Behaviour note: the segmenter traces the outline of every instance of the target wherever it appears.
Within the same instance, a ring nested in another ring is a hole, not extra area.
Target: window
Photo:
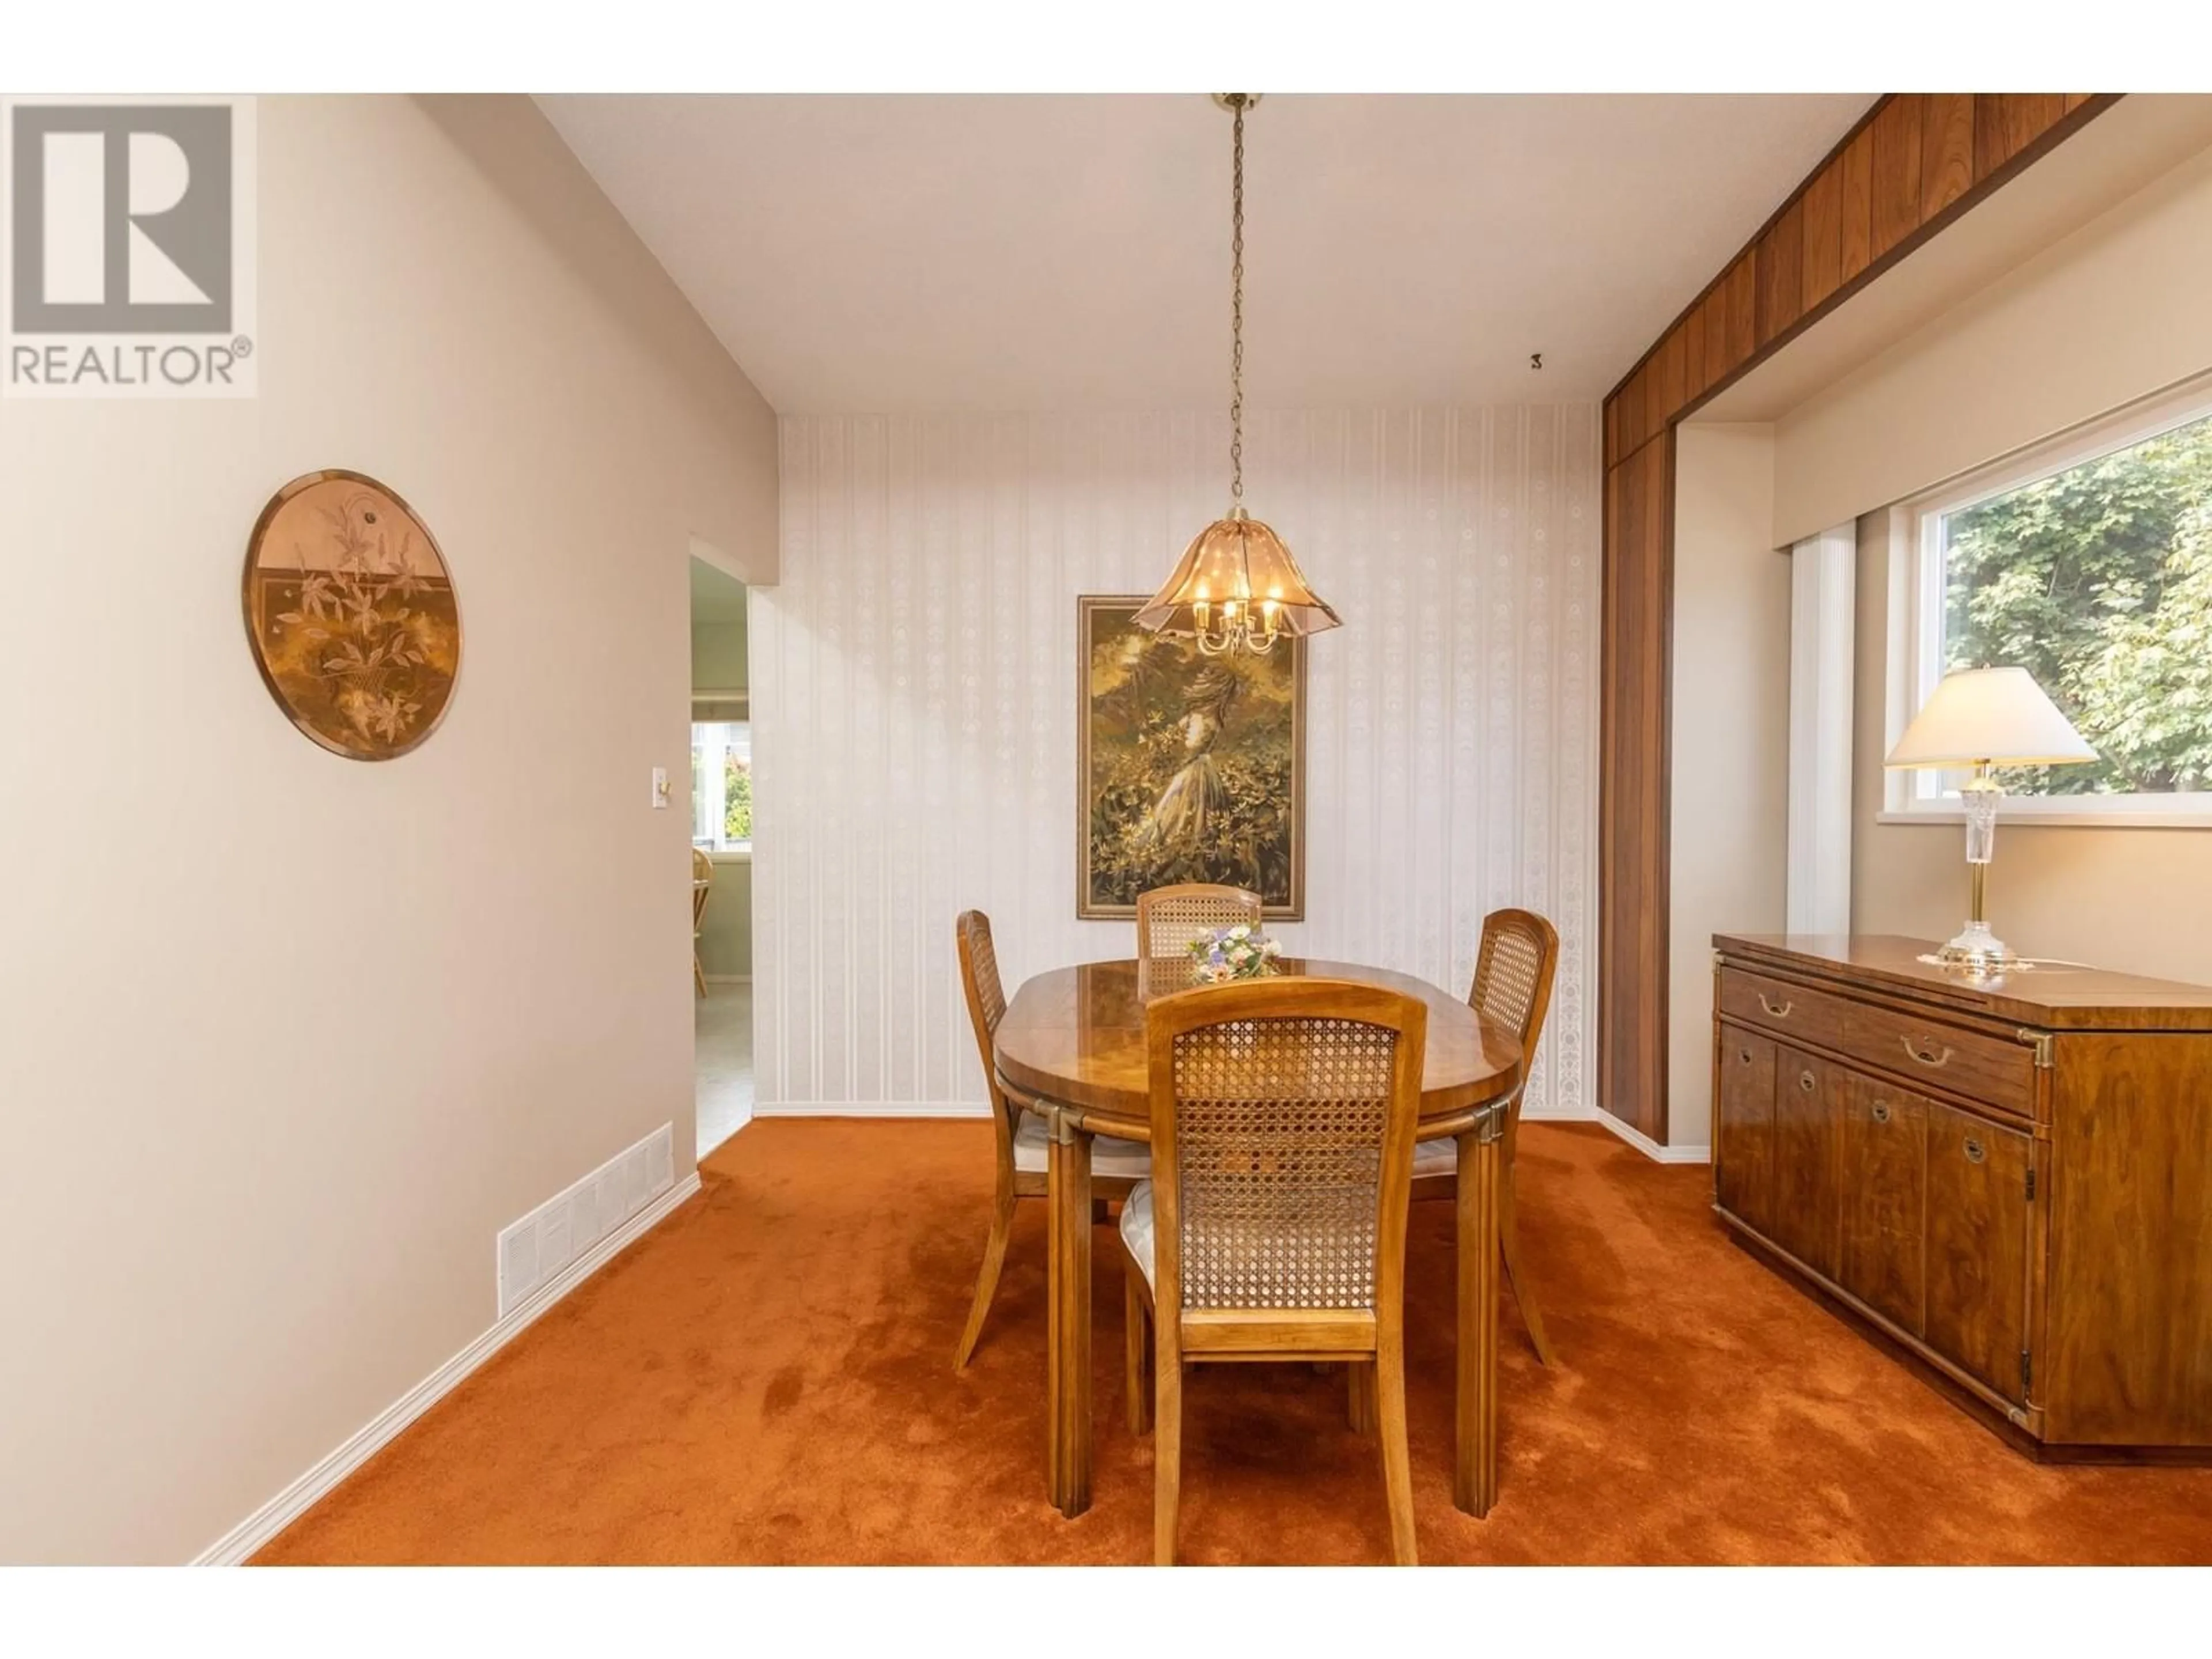
[[[750,852],[752,834],[753,808],[750,722],[744,720],[694,720],[692,726],[692,794],[694,846],[709,852]]]
[[[2212,388],[2200,385],[2187,395],[2146,406],[1968,477],[1899,511],[1893,547],[1892,597],[1896,630],[1889,738],[1893,741],[1946,672],[1963,667],[2025,666],[2100,755],[2095,763],[2002,771],[2009,811],[2039,819],[2212,821]],[[1905,813],[1954,811],[1960,774],[1892,773],[1889,808]]]

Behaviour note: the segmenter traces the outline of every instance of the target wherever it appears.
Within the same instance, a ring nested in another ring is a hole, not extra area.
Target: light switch
[[[670,806],[670,785],[667,769],[663,767],[653,767],[651,775],[652,793],[652,805],[656,810],[665,810]]]

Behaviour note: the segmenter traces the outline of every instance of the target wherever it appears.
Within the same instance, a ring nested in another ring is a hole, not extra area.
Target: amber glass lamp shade
[[[1248,516],[1240,506],[1230,517],[1211,524],[1192,541],[1169,580],[1134,618],[1139,626],[1164,634],[1194,637],[1204,650],[1214,652],[1238,646],[1264,653],[1280,635],[1304,636],[1340,625],[1338,615],[1311,590],[1289,550],[1268,526]]]

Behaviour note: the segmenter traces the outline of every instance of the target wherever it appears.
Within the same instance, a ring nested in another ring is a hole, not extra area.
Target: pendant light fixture
[[[1249,516],[1243,501],[1242,422],[1244,122],[1259,94],[1217,94],[1214,100],[1233,116],[1231,513],[1200,532],[1188,548],[1170,577],[1134,618],[1139,626],[1169,636],[1194,637],[1200,653],[1211,656],[1239,649],[1265,655],[1282,635],[1301,636],[1339,626],[1340,619],[1310,588],[1287,547],[1267,525]]]

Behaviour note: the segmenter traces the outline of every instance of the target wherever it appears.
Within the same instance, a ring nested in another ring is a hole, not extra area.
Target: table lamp
[[[1887,769],[1973,769],[1974,776],[1960,788],[1966,826],[1966,854],[1970,872],[1970,916],[1964,928],[1938,951],[1936,959],[1945,965],[1987,975],[2021,963],[1994,934],[1984,916],[1986,874],[1992,858],[1996,815],[2005,791],[1990,775],[1992,765],[2048,765],[2095,761],[2097,755],[2024,668],[2000,667],[1957,671],[1946,677],[1884,762]]]

